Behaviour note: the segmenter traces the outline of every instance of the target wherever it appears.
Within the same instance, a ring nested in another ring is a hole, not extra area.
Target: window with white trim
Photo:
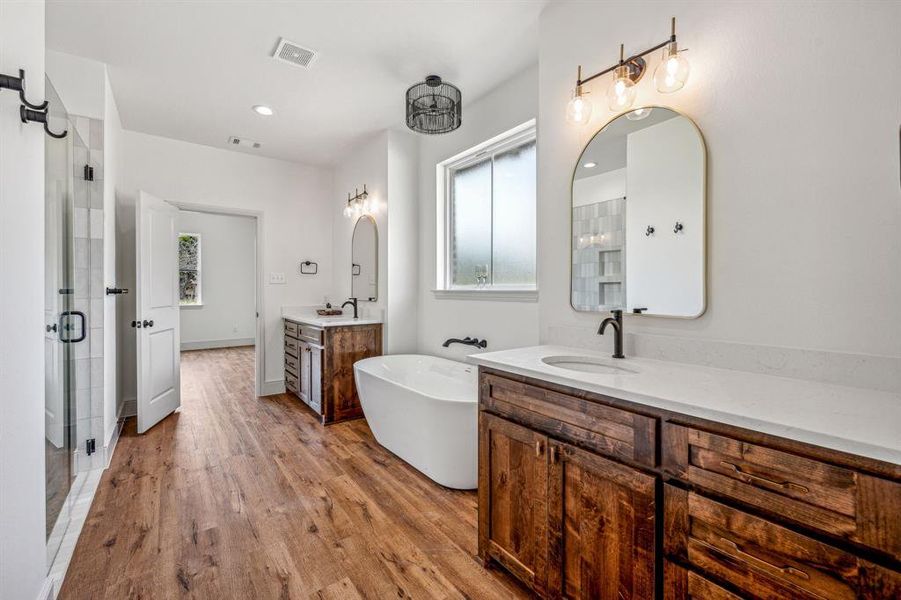
[[[180,305],[185,306],[202,305],[201,291],[201,236],[197,233],[178,233],[178,254]]]
[[[536,149],[536,123],[532,120],[438,165],[439,196],[438,265],[438,291],[519,292],[536,290]]]

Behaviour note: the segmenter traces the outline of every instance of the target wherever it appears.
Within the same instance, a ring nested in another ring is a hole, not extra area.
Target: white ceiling
[[[467,105],[505,79],[537,62],[537,20],[546,0],[277,2],[261,1],[156,2],[85,0],[47,0],[47,48],[106,62],[124,128],[224,148],[229,135],[243,136],[263,144],[256,154],[320,165],[336,164],[354,143],[388,127],[404,127],[404,93],[408,87],[434,72],[462,89],[464,124]],[[321,52],[310,71],[277,62],[270,57],[280,37]],[[267,104],[275,110],[274,117],[261,117],[250,109],[255,104]]]

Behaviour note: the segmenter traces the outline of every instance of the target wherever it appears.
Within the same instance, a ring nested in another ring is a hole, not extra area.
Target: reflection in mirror
[[[371,216],[365,215],[359,218],[355,224],[352,241],[351,296],[357,298],[361,301],[377,301],[378,289],[378,235],[375,221]]]
[[[583,151],[575,168],[572,188],[571,305],[579,311],[607,311],[615,309],[664,316],[694,318],[703,313],[705,306],[705,203],[706,151],[701,133],[691,120],[670,109],[645,106],[614,119],[596,134]]]

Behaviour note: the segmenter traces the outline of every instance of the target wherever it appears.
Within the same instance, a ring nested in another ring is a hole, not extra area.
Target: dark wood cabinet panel
[[[321,328],[285,320],[285,373],[286,389],[292,392],[319,415],[324,424],[355,418],[363,416],[354,380],[353,365],[356,361],[375,356],[381,355],[382,341],[381,324],[374,324]]]
[[[560,439],[565,440],[608,456],[650,467],[656,466],[656,434],[657,420],[654,418],[489,374],[483,377],[482,405],[485,409],[518,421]]]
[[[663,600],[742,600],[742,598],[695,572],[684,568],[670,561],[664,561]]]
[[[508,569],[535,592],[541,594],[546,590],[547,566],[547,440],[546,436],[492,415],[480,413],[479,505],[479,551],[484,564],[496,561]]]
[[[754,598],[845,599],[886,597],[875,591],[868,579],[865,562],[857,556],[764,519],[693,492],[666,485],[664,507],[667,528],[664,532],[666,550],[682,561],[748,592]],[[897,586],[899,574],[887,572],[874,573],[883,588]]]
[[[884,552],[896,560],[901,560],[901,484],[811,458],[680,425],[665,423],[663,429],[665,471],[689,483],[752,505],[786,520]]]
[[[631,468],[569,445],[550,441],[548,509],[549,519],[549,592],[552,597],[622,600],[630,599],[643,600],[654,597],[655,534],[655,478]]]

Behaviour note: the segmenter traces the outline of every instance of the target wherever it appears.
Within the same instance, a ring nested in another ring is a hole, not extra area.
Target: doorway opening
[[[176,205],[180,208],[177,219],[178,276],[179,288],[180,351],[183,357],[192,352],[203,352],[228,356],[224,349],[240,349],[243,357],[253,350],[256,367],[254,386],[257,395],[261,393],[262,355],[259,310],[260,304],[258,233],[259,221],[258,215]]]

